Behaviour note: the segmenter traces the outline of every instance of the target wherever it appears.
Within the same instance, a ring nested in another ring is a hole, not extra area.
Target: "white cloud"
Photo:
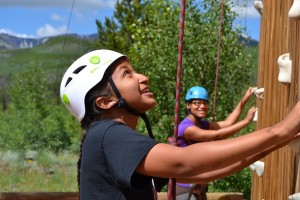
[[[36,33],[37,37],[42,37],[53,36],[57,35],[66,34],[67,32],[67,26],[63,25],[64,26],[56,27],[56,28],[52,26],[49,24],[45,24],[44,26],[37,29]]]
[[[238,13],[239,14],[239,18],[246,18],[244,17],[251,18],[260,18],[260,14],[258,12],[255,8],[250,6],[251,7],[244,8],[246,7],[236,7],[232,8],[233,10],[234,11]]]
[[[0,33],[8,34],[11,35],[22,38],[34,38],[35,36],[24,34],[19,34],[15,33],[12,31],[8,29],[0,29]]]
[[[0,29],[0,33],[10,34],[10,35],[14,33],[10,30],[8,29]]]
[[[60,7],[71,7],[73,0],[1,0],[0,5],[2,7],[18,7],[39,8]],[[74,7],[77,9],[100,9],[113,8],[117,0],[74,0]]]
[[[76,33],[83,34],[92,32],[96,32],[95,27],[95,19],[101,19],[102,16],[109,15],[114,9],[115,4],[118,0],[0,0],[0,8],[6,10],[12,9],[12,13],[16,11],[19,14],[29,13],[26,15],[31,17],[31,13],[43,14],[34,21],[34,22],[27,25],[23,24],[16,25],[20,22],[7,24],[0,24],[0,29],[3,28],[13,30],[17,29],[13,27],[17,25],[19,30],[26,34],[20,34],[10,31],[9,34],[17,36],[28,37],[41,37],[69,33],[68,27],[72,28]],[[89,23],[92,23],[92,28],[88,27]],[[71,10],[73,2],[74,2],[73,10]],[[84,29],[79,26],[84,25]],[[30,35],[36,35],[34,36],[28,36]]]

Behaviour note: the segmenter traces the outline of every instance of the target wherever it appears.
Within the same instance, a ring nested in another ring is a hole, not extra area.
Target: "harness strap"
[[[110,76],[108,80],[112,88],[118,99],[118,105],[117,103],[118,108],[124,108],[129,112],[135,115],[136,115],[140,116],[143,120],[146,126],[148,134],[150,138],[154,139],[154,136],[151,127],[150,123],[145,113],[140,113],[129,106],[126,101],[121,95],[116,86],[111,76]],[[152,185],[153,195],[153,199],[155,200],[159,199],[157,197],[157,192],[154,184],[154,180],[152,178]]]
[[[112,81],[112,77],[109,77],[108,81],[110,84],[112,88],[118,99],[118,104],[116,105],[120,108],[124,108],[129,112],[135,115],[137,115],[141,117],[145,123],[148,132],[149,138],[150,136],[153,140],[154,138],[154,136],[151,127],[150,123],[145,113],[140,113],[129,106],[126,101],[121,95],[118,90],[113,80]]]
[[[112,77],[109,77],[108,81],[110,84],[112,88],[118,99],[118,104],[116,105],[120,108],[124,108],[129,112],[136,115],[141,115],[141,113],[140,113],[128,106],[128,105],[126,101],[121,95],[118,90],[113,80],[112,81]]]

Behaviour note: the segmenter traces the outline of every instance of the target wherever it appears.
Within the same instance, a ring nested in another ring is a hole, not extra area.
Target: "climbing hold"
[[[279,70],[278,81],[284,83],[290,83],[291,81],[291,75],[292,61],[290,59],[289,53],[287,53],[280,56],[279,55],[278,62]]]
[[[264,97],[264,88],[259,88],[259,89],[256,87],[254,87],[253,90],[254,90],[253,94],[259,99],[263,99]]]
[[[288,197],[288,200],[300,200],[300,193],[296,193],[291,195]]]
[[[288,15],[288,17],[292,19],[296,19],[300,17],[300,0],[294,0],[293,3],[293,4],[290,9]]]
[[[262,1],[255,0],[254,2],[254,6],[257,11],[258,11],[261,16],[262,14],[263,9],[263,5]]]
[[[253,118],[253,121],[257,121],[258,117],[258,109],[257,111],[256,109],[255,114]]]
[[[249,166],[250,168],[253,172],[255,171],[258,176],[262,176],[264,172],[264,162],[260,161],[257,161],[255,162]]]

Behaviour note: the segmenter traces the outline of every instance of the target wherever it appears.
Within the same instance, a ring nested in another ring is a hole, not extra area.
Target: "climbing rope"
[[[179,34],[178,51],[178,62],[177,71],[176,90],[175,113],[174,118],[174,138],[173,145],[177,145],[178,125],[179,121],[180,109],[180,96],[181,76],[182,62],[183,46],[184,30],[185,10],[185,0],[181,0],[180,20],[180,30]],[[168,185],[168,200],[175,200],[176,198],[176,179],[170,178]]]
[[[74,10],[75,0],[72,0],[71,10],[70,11],[68,19],[66,32],[64,38],[63,43],[62,52],[64,52],[64,50],[66,42],[66,37],[67,37],[70,26],[72,15]]]
[[[247,25],[248,11],[248,0],[246,0],[245,7],[245,15],[244,26],[246,29]]]
[[[180,111],[180,97],[181,79],[181,75],[182,63],[183,45],[184,31],[185,9],[185,4],[186,6],[185,0],[181,0],[180,21],[180,30],[179,34],[178,51],[178,64],[177,69],[176,90],[175,112],[174,119],[174,128],[173,139],[170,139],[168,142],[173,145],[178,145],[177,141],[178,133],[178,127]],[[221,9],[220,20],[218,36],[218,50],[217,57],[216,76],[215,93],[214,102],[214,106],[213,117],[215,112],[216,99],[217,89],[218,75],[218,71],[220,59],[221,34],[222,32],[222,24],[224,9],[224,0],[222,0]],[[168,200],[176,200],[176,179],[172,178],[170,178],[168,185]]]
[[[220,59],[221,45],[222,27],[223,22],[224,8],[224,0],[222,0],[221,4],[220,17],[218,32],[218,48],[217,52],[216,69],[215,81],[214,98],[214,102],[212,114],[212,120],[215,121],[216,109],[217,93],[218,82],[219,68]]]

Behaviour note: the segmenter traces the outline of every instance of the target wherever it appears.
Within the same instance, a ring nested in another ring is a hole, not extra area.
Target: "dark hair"
[[[185,107],[184,111],[186,116],[188,116],[190,113],[191,115],[191,113],[190,109],[185,106]],[[192,99],[188,101],[186,101],[186,105],[187,104],[192,102]]]
[[[80,193],[80,172],[81,166],[82,148],[86,135],[88,129],[94,121],[100,120],[104,118],[103,117],[104,111],[96,105],[96,99],[101,96],[109,96],[113,94],[110,86],[108,83],[108,75],[104,74],[105,79],[103,79],[88,92],[85,99],[85,104],[86,112],[84,117],[81,122],[81,126],[84,131],[83,137],[82,137],[80,145],[80,151],[79,158],[77,162],[77,175],[78,189]],[[80,195],[79,198],[80,200]]]
[[[190,109],[186,108],[184,110],[186,116],[189,116],[187,115],[191,114]]]
[[[103,117],[104,111],[96,105],[96,99],[99,97],[103,96],[107,97],[113,95],[112,89],[108,83],[107,78],[105,79],[107,80],[102,80],[89,91],[86,96],[85,101],[85,108],[86,110],[84,118],[81,121],[81,128],[86,131],[90,127],[93,122],[99,120],[103,119]]]
[[[114,69],[115,69],[116,65],[123,57],[121,57],[113,62],[104,74],[102,80],[91,89],[90,90],[86,95],[85,100],[85,115],[83,119],[81,121],[81,128],[86,131],[94,121],[100,120],[104,119],[104,111],[96,105],[96,100],[97,98],[102,96],[107,97],[112,96],[114,93],[108,81],[109,77],[111,77],[112,74]]]
[[[81,127],[84,131],[83,137],[82,137],[80,145],[80,151],[79,158],[77,164],[77,177],[78,187],[79,193],[80,194],[80,176],[81,166],[82,148],[87,132],[88,128],[90,127],[92,123],[96,121],[105,119],[105,112],[108,112],[103,110],[96,105],[96,102],[97,98],[103,96],[108,97],[113,95],[114,93],[108,81],[109,77],[112,75],[114,67],[115,67],[117,62],[120,59],[117,59],[117,60],[113,62],[109,68],[105,73],[102,80],[97,84],[86,94],[85,101],[85,108],[86,110],[84,118],[81,121]],[[79,195],[79,199],[80,199],[80,195]]]

